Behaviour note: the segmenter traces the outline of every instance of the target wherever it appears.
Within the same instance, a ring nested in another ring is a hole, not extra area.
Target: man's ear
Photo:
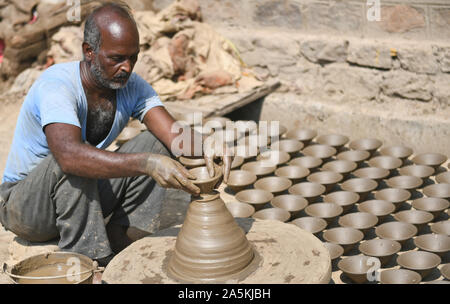
[[[94,52],[92,48],[88,43],[84,42],[82,44],[82,49],[85,60],[89,62],[92,61],[94,54]]]

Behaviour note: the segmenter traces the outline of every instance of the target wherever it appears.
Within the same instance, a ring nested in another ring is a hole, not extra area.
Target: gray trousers
[[[59,238],[58,247],[63,251],[77,252],[94,259],[102,258],[112,254],[105,226],[105,218],[110,217],[109,221],[115,224],[128,227],[133,227],[152,233],[159,229],[160,213],[165,196],[165,189],[160,186],[149,176],[143,176],[97,180],[64,174],[52,155],[50,154],[22,180],[14,183],[4,183],[0,185],[0,221],[6,229],[11,231],[21,238],[34,242],[43,242]],[[158,154],[170,155],[165,146],[149,132],[145,131],[119,148],[115,153],[129,153],[148,152]]]

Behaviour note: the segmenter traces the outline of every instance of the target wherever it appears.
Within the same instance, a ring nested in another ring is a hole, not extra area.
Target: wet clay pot
[[[285,135],[286,138],[299,140],[300,141],[306,146],[317,136],[317,132],[314,130],[307,128],[294,128],[296,129],[289,130]]]
[[[378,200],[385,200],[390,202],[394,204],[396,209],[394,210],[398,210],[401,207],[403,203],[411,197],[411,193],[408,191],[404,189],[390,188],[386,188],[375,193],[375,198]]]
[[[450,184],[450,171],[446,171],[448,172],[443,172],[437,175],[436,178],[437,183],[443,183]]]
[[[360,201],[363,201],[367,197],[369,193],[377,188],[378,184],[376,181],[366,178],[351,178],[353,179],[349,179],[343,183],[342,183],[341,187],[344,191],[348,191],[357,193],[360,197]]]
[[[225,282],[231,279],[237,280],[245,278],[251,271],[251,264],[255,257],[255,252],[253,247],[248,241],[242,228],[239,227],[221,199],[218,192],[194,198],[189,207],[185,219],[177,238],[174,251],[168,263],[168,275],[182,282],[198,283],[217,282]]]
[[[249,171],[253,173],[259,178],[270,175],[271,174],[276,170],[276,165],[269,164],[258,161],[252,161],[254,162],[249,162],[244,164],[241,166],[241,170]]]
[[[425,197],[421,197],[423,198],[416,199],[412,201],[412,207],[415,209],[430,212],[434,217],[435,218],[439,217],[445,209],[449,208],[450,204],[448,200],[441,198]]]
[[[442,257],[450,251],[450,237],[446,235],[438,234],[426,234],[418,236],[414,239],[414,244],[420,249],[426,251],[431,252],[438,255]]]
[[[316,202],[320,196],[321,195],[325,192],[325,186],[321,185],[322,184],[307,182],[302,182],[304,183],[299,183],[292,186],[287,190],[291,194],[300,195],[307,199],[310,204]]]
[[[362,139],[354,140],[349,143],[349,148],[353,150],[367,151],[371,154],[369,155],[373,155],[377,149],[381,147],[382,143],[380,140],[373,138],[364,138]]]
[[[423,194],[427,196],[428,197],[440,198],[448,200],[450,197],[450,184],[443,183],[441,184],[435,184],[427,186],[423,188]]]
[[[448,264],[446,264],[440,269],[441,273],[445,279],[450,280],[450,263]]]
[[[293,156],[297,153],[302,149],[303,149],[304,145],[302,142],[294,139],[282,139],[271,144],[271,150],[277,150],[286,152],[290,154],[290,156]]]
[[[236,193],[245,189],[252,185],[252,184],[256,182],[257,178],[255,174],[249,171],[241,170],[231,170],[229,176],[228,180],[227,185],[232,191]]]
[[[340,217],[338,222],[340,226],[345,227],[349,227],[354,228],[359,230],[365,234],[378,223],[378,218],[374,215],[370,213],[364,212],[356,212],[354,213],[350,213],[346,215]]]
[[[385,270],[380,273],[380,283],[385,284],[419,284],[421,280],[421,275],[416,272],[411,270],[405,269],[387,269],[389,270]]]
[[[442,221],[434,223],[431,226],[431,231],[437,234],[441,234],[445,235],[450,236],[450,221],[446,220],[448,221]]]
[[[203,157],[195,158],[190,158],[182,156],[180,156],[178,160],[184,166],[189,169],[199,167],[205,166],[206,164],[206,162],[204,158]]]
[[[268,177],[262,178],[255,182],[254,186],[256,189],[260,189],[268,191],[275,195],[279,195],[286,191],[290,187],[292,186],[292,182],[287,178],[283,177],[272,176]]]
[[[389,215],[393,212],[395,211],[395,205],[392,203],[388,201],[382,200],[369,200],[361,203],[357,207],[360,212],[367,212],[372,214],[378,217],[378,221],[381,222]]]
[[[359,201],[360,198],[358,194],[354,192],[346,191],[337,191],[328,194],[324,196],[323,201],[326,202],[335,203],[339,205],[343,208],[343,214],[347,213],[354,205],[355,203]]]
[[[417,155],[412,159],[412,160],[414,164],[419,165],[423,165],[433,167],[434,170],[438,170],[436,169],[448,159],[445,155],[438,153],[422,153]]]
[[[318,137],[316,141],[320,144],[330,146],[334,148],[338,151],[345,146],[344,145],[350,140],[347,136],[339,134],[328,134],[326,135],[322,135]]]
[[[383,179],[389,176],[390,172],[389,170],[381,168],[371,167],[367,167],[365,168],[361,168],[353,172],[353,175],[359,178],[367,178],[377,181],[375,182],[379,182]]]
[[[366,160],[370,157],[370,153],[367,151],[355,150],[351,150],[349,151],[345,151],[340,153],[335,157],[339,160],[346,160],[355,162],[359,166]]]
[[[225,204],[228,210],[234,218],[247,218],[251,216],[255,213],[255,208],[251,205],[246,203],[238,202],[227,202]]]
[[[324,219],[316,217],[309,217],[308,216],[304,217],[298,218],[290,222],[291,223],[317,236],[317,235],[325,229],[327,225],[327,223]]]
[[[305,209],[305,213],[310,216],[313,217],[321,218],[325,220],[326,220],[328,225],[332,223],[343,211],[342,207],[334,203],[316,203],[318,204],[313,204],[306,207]]]
[[[256,219],[267,220],[275,220],[279,221],[284,222],[288,221],[290,218],[290,213],[287,211],[283,209],[279,208],[268,208],[257,211],[251,216]]]
[[[380,225],[376,227],[375,232],[377,236],[383,239],[393,240],[398,242],[403,246],[406,242],[417,234],[418,230],[414,225],[408,223],[402,222],[389,222]]]
[[[297,183],[305,179],[305,177],[309,175],[310,173],[309,169],[305,168],[306,167],[289,165],[288,166],[284,166],[277,169],[276,168],[275,174],[276,176],[283,177],[290,179],[293,183]]]
[[[423,179],[430,177],[434,173],[434,169],[433,168],[429,166],[419,165],[410,165],[401,168],[398,170],[400,175],[409,176],[415,176],[420,178]]]
[[[291,216],[291,220],[292,219],[299,215],[300,212],[308,205],[308,201],[306,199],[299,195],[287,194],[283,195],[281,195],[274,197],[271,201],[271,205],[274,207],[283,209],[289,212]]]
[[[266,204],[272,200],[274,196],[271,192],[265,190],[257,189],[247,189],[249,190],[244,190],[237,193],[235,197],[238,201],[250,204],[254,207],[256,211],[262,209]]]
[[[221,181],[223,177],[222,170],[221,166],[214,164],[214,176],[210,177],[206,166],[194,168],[188,171],[197,179],[191,181],[199,188],[201,193],[208,193],[212,192],[212,190],[216,188]]]
[[[338,263],[338,268],[349,278],[354,282],[360,284],[368,282],[368,274],[373,266],[374,265],[373,260],[377,258],[370,257],[363,255],[355,255],[357,256],[352,256],[344,258]]]
[[[397,263],[402,267],[416,272],[420,274],[423,279],[428,276],[434,268],[436,268],[441,262],[441,258],[436,254],[424,251],[409,251],[400,255],[397,259]]]
[[[358,243],[364,238],[364,234],[360,231],[356,229],[349,227],[338,227],[326,230],[325,230],[323,234],[323,238],[328,242],[334,243],[338,244],[342,246],[344,250],[344,254],[350,251]]]
[[[357,164],[355,162],[346,160],[334,160],[336,161],[332,161],[328,162],[322,166],[323,171],[324,170],[331,171],[341,174],[345,180],[348,176],[349,176],[351,172],[357,168]]]
[[[304,155],[309,156],[320,158],[324,162],[328,161],[332,156],[336,154],[336,149],[330,146],[326,145],[318,144],[314,144],[316,145],[311,145],[303,149],[302,152]]]
[[[397,158],[399,158],[404,164],[407,159],[407,158],[413,154],[413,150],[409,147],[400,145],[395,145],[397,146],[390,146],[380,149],[380,154],[384,156],[391,156]]]
[[[323,243],[328,250],[330,254],[330,257],[332,261],[340,257],[341,257],[344,252],[344,249],[340,245],[328,242],[325,242]]]
[[[384,239],[373,239],[364,242],[359,245],[359,251],[365,255],[375,257],[379,259],[382,267],[389,263],[395,254],[401,250],[401,245],[396,241]]]
[[[419,210],[405,210],[394,214],[393,216],[397,221],[409,223],[415,225],[419,231],[426,227],[427,223],[431,222],[434,218],[432,214],[428,212]]]
[[[369,166],[379,168],[385,169],[389,170],[392,175],[394,171],[394,170],[398,168],[402,165],[402,161],[400,159],[390,156],[378,156],[371,158],[368,162]]]
[[[289,165],[296,166],[301,166],[306,168],[312,172],[316,170],[323,162],[320,158],[309,156],[302,156],[304,157],[300,157],[292,159],[289,163]]]
[[[401,176],[397,176],[389,178],[386,182],[386,183],[389,187],[394,188],[404,189],[410,191],[412,191],[416,189],[421,186],[423,182],[421,178],[413,176],[403,176],[399,175]]]
[[[287,163],[290,159],[290,157],[289,153],[282,151],[270,150],[262,152],[260,155],[257,156],[257,160],[266,165],[267,166],[273,165],[276,166],[281,165]]]
[[[244,163],[244,159],[243,157],[235,156],[233,160],[231,165],[231,169],[237,169]]]
[[[331,171],[322,171],[314,173],[310,174],[307,178],[307,181],[321,184],[325,186],[327,192],[331,191],[343,178],[343,176],[339,173],[338,173]]]

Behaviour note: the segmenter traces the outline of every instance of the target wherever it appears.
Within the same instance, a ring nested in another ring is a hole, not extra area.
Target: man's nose
[[[121,64],[120,70],[125,72],[129,74],[130,73],[131,73],[132,68],[132,64],[130,60],[128,58],[127,61],[126,59],[122,65]]]

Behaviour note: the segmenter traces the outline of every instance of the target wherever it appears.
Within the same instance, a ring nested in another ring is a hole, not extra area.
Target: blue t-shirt
[[[88,103],[82,85],[80,74],[80,61],[54,65],[43,72],[30,89],[23,103],[18,119],[2,182],[12,182],[24,179],[32,169],[38,165],[40,161],[50,153],[45,134],[43,130],[45,126],[51,123],[65,123],[80,127],[82,131],[82,140],[86,142],[86,128]],[[131,116],[142,121],[147,111],[156,106],[163,106],[162,102],[151,86],[137,74],[132,73],[125,87],[117,91],[117,104],[114,121],[111,130],[105,139],[95,147],[104,149],[109,146],[127,124]]]

